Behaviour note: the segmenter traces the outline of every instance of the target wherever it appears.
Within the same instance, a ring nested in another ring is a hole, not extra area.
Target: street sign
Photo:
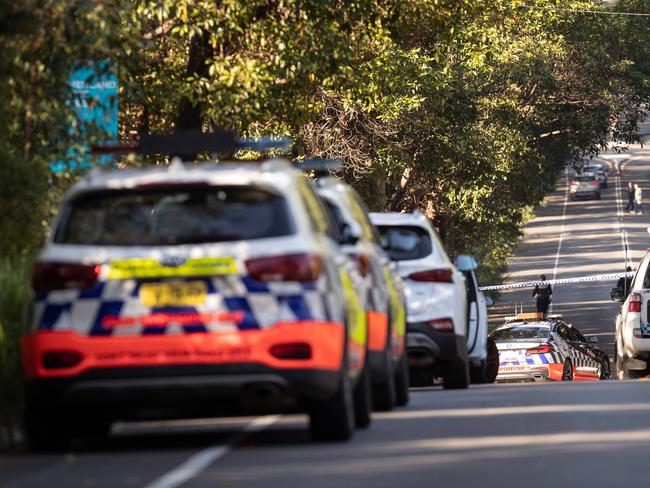
[[[89,169],[97,165],[109,164],[114,158],[110,155],[92,156],[86,136],[88,126],[94,127],[93,134],[97,133],[103,142],[117,142],[118,130],[118,81],[115,68],[109,63],[104,61],[83,66],[75,70],[68,79],[73,96],[74,109],[77,117],[76,123],[68,129],[70,134],[78,135],[86,141],[78,148],[69,148],[64,160],[54,161],[50,163],[51,170],[56,173]]]

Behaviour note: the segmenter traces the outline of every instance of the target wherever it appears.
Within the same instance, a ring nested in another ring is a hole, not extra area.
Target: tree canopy
[[[38,245],[60,194],[77,174],[50,175],[48,164],[75,142],[68,128],[74,118],[70,105],[69,73],[82,62],[112,60],[119,68],[120,137],[129,140],[142,133],[183,128],[230,128],[247,135],[288,133],[293,139],[293,156],[341,157],[345,162],[341,176],[355,185],[373,210],[423,210],[438,228],[450,252],[472,252],[488,263],[503,262],[531,208],[553,187],[566,161],[595,153],[612,131],[616,137],[632,143],[649,87],[650,22],[643,18],[609,16],[567,11],[604,9],[588,0],[529,0],[524,8],[519,0],[360,0],[324,2],[320,0],[116,0],[107,2],[27,0],[0,4],[0,38],[5,51],[0,61],[0,149],[4,157],[0,169],[0,246],[8,256],[30,255]],[[650,1],[621,0],[617,10],[650,12]]]

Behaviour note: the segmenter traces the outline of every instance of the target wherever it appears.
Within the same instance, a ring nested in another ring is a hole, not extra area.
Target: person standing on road
[[[537,313],[542,313],[545,317],[546,316],[550,302],[551,302],[552,291],[551,284],[545,283],[540,284],[536,285],[533,291],[533,296],[536,300]],[[540,281],[545,282],[546,280],[545,274],[540,276]]]
[[[639,184],[635,183],[634,186],[635,190],[634,191],[634,210],[635,214],[641,214],[643,213],[642,204],[642,190]]]
[[[633,182],[628,182],[628,186],[627,191],[628,202],[625,208],[625,210],[630,212],[634,211],[635,190]]]

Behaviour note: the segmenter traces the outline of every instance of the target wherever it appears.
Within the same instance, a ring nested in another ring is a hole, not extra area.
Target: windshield
[[[382,241],[390,258],[395,261],[419,259],[428,256],[432,251],[432,245],[430,237],[426,230],[416,226],[377,226]]]
[[[72,201],[54,239],[55,243],[90,245],[114,245],[127,246],[201,243],[256,239],[287,235],[292,233],[292,225],[284,199],[276,194],[267,190],[253,187],[230,186],[226,187],[205,186],[182,187],[95,192]]]
[[[493,340],[498,341],[526,340],[533,339],[545,339],[549,337],[550,333],[550,327],[528,326],[521,326],[519,327],[512,327],[496,330],[492,335]]]

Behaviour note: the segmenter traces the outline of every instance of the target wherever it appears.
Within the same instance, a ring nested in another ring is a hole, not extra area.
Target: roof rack
[[[304,171],[310,171],[315,173],[317,177],[327,176],[336,171],[339,171],[342,167],[342,160],[339,158],[334,159],[316,158],[310,158],[312,159],[298,160],[293,160],[294,167],[295,167]]]
[[[529,312],[527,313],[517,313],[513,316],[506,316],[504,321],[517,321],[522,320],[524,321],[532,319],[536,320],[543,319],[551,320],[556,319],[562,319],[562,314],[549,314],[545,315],[540,312]]]
[[[202,132],[194,130],[179,130],[169,133],[143,134],[138,141],[121,142],[117,144],[95,145],[91,147],[93,154],[121,154],[134,153],[146,155],[163,154],[179,157],[183,159],[193,159],[197,153],[205,152],[225,156],[230,156],[238,150],[248,150],[260,152],[275,150],[289,150],[291,141],[286,137],[279,137],[267,136],[259,138],[248,138],[238,139],[233,131],[221,130],[210,132]]]

